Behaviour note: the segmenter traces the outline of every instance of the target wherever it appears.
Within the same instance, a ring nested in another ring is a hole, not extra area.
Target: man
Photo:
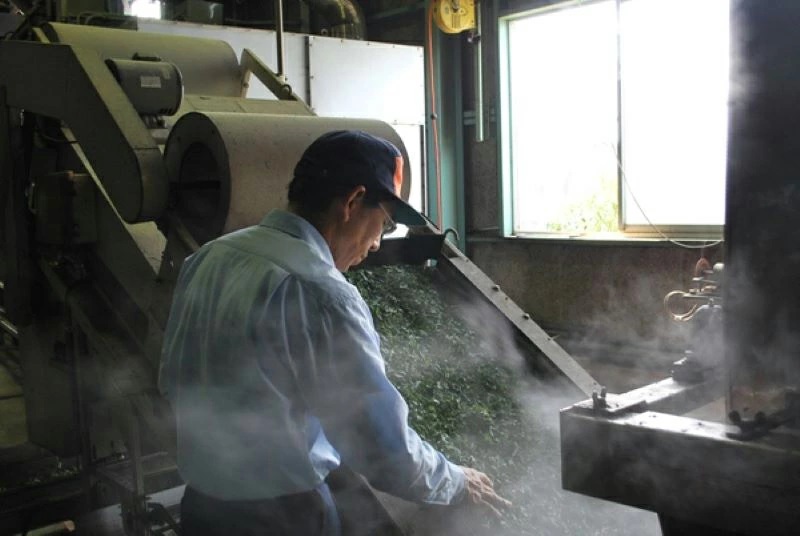
[[[290,184],[288,211],[272,210],[259,225],[234,232],[206,244],[186,260],[178,280],[163,347],[160,387],[175,409],[178,435],[178,466],[187,486],[181,509],[184,534],[257,534],[336,535],[341,528],[325,477],[343,462],[366,477],[374,487],[408,500],[434,504],[454,504],[467,496],[474,502],[494,506],[508,503],[496,494],[486,474],[455,465],[423,440],[407,425],[407,405],[387,377],[371,315],[359,293],[341,274],[379,248],[382,235],[396,228],[394,221],[412,225],[425,223],[423,217],[399,198],[404,160],[394,144],[360,131],[335,131],[319,137],[302,155]]]

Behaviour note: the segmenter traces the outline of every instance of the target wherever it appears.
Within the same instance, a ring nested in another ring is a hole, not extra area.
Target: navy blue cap
[[[400,197],[403,178],[404,163],[402,154],[395,145],[384,139],[359,130],[338,130],[321,135],[305,151],[293,171],[296,177],[322,178],[356,186],[363,185],[369,189],[377,189],[386,194],[386,200],[394,205],[393,218],[396,222],[408,225],[424,225],[426,221],[424,217]]]

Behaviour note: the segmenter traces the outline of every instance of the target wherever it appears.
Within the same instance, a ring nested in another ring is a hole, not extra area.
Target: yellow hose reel
[[[437,26],[445,33],[453,34],[475,28],[476,24],[475,5],[475,0],[434,0],[432,4],[433,16]]]

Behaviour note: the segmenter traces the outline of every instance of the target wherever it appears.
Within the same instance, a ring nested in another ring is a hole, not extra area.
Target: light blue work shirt
[[[223,236],[205,245],[185,261],[178,280],[165,336],[159,382],[160,388],[174,406],[177,422],[179,470],[184,480],[197,491],[225,500],[263,499],[315,489],[341,461],[365,476],[374,487],[407,500],[439,504],[455,503],[464,495],[465,481],[463,471],[425,441],[407,424],[408,406],[386,376],[379,340],[369,309],[358,292],[335,267],[329,247],[318,231],[304,219],[286,211],[274,210],[258,225]]]

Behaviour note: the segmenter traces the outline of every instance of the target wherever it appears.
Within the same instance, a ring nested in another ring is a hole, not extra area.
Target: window
[[[507,61],[502,77],[505,89],[503,107],[504,135],[503,145],[504,177],[512,217],[507,219],[505,230],[509,234],[548,233],[571,236],[618,232],[654,235],[719,237],[724,221],[724,186],[727,134],[728,56],[728,0],[602,0],[562,4],[501,20],[501,34]]]
[[[126,1],[125,5],[130,7],[126,10],[126,14],[132,15],[141,18],[162,19],[162,3],[158,0],[132,0],[129,5]]]

